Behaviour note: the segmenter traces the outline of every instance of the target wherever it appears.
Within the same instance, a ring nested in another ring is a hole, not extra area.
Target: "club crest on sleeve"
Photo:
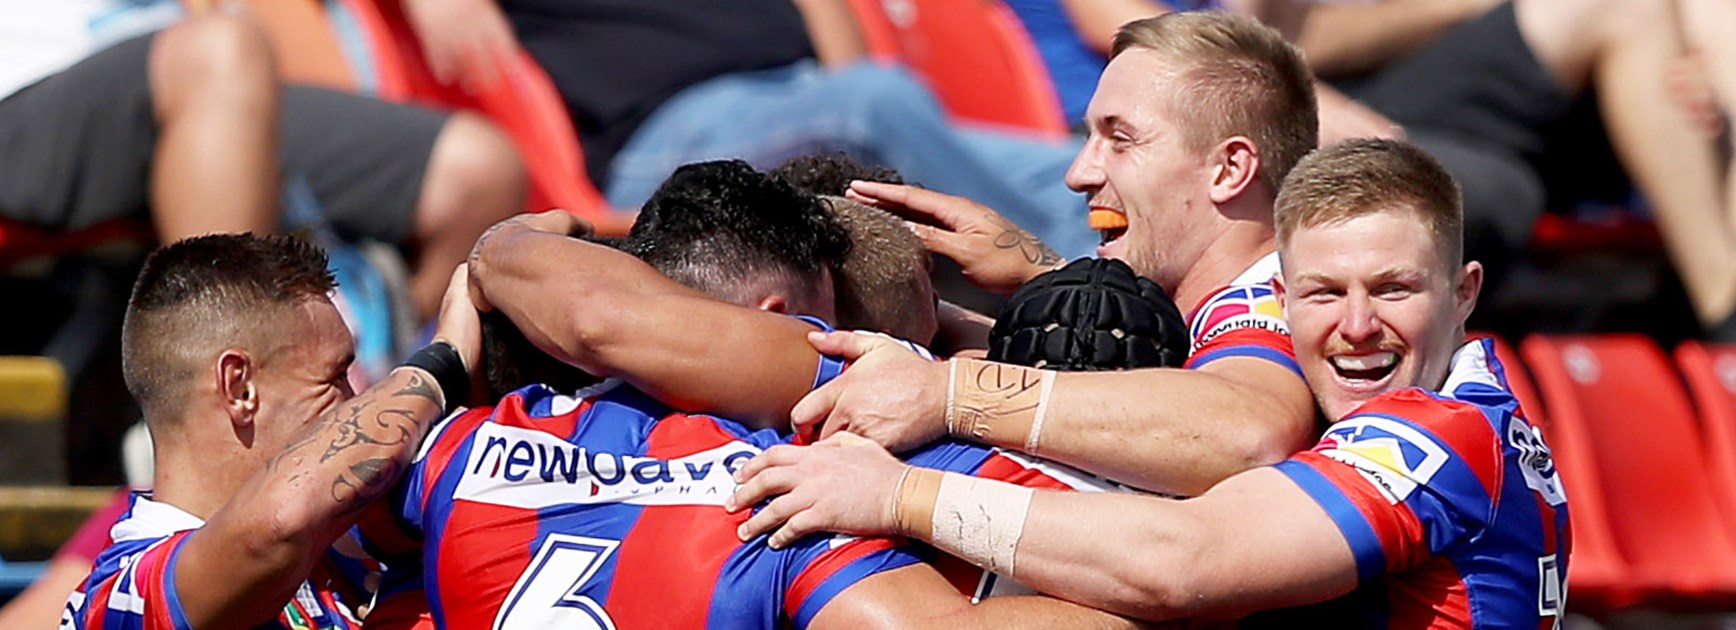
[[[1190,327],[1190,336],[1193,342],[1193,349],[1197,350],[1213,338],[1229,331],[1250,328],[1268,330],[1287,335],[1289,331],[1283,316],[1282,308],[1273,287],[1261,285],[1230,286],[1215,294],[1205,301],[1192,321]]]
[[[1435,441],[1414,428],[1392,419],[1373,416],[1351,417],[1334,425],[1324,436],[1331,445],[1318,451],[1323,455],[1351,466],[1372,483],[1394,504],[1404,501],[1419,485],[1426,484],[1451,458],[1447,451]]]

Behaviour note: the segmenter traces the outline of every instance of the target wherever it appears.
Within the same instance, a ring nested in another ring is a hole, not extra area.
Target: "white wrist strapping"
[[[1015,555],[1034,492],[1030,488],[948,472],[941,480],[932,519],[932,543],[938,548],[997,574],[1013,576]]]

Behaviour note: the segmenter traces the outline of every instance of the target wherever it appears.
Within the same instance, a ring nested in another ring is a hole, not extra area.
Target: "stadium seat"
[[[1064,137],[1069,131],[1051,80],[1027,32],[1011,10],[996,0],[849,0],[872,57],[883,61],[900,60],[923,77],[950,114],[963,120],[1015,128],[1050,137]]]
[[[40,257],[52,257],[78,253],[117,243],[144,244],[154,242],[155,238],[149,226],[142,221],[130,219],[118,219],[104,222],[82,229],[65,232],[51,232],[23,223],[0,218],[0,268]]]
[[[521,50],[507,62],[499,80],[471,94],[455,86],[443,86],[434,79],[421,54],[420,48],[398,1],[338,0],[337,5],[359,30],[366,44],[368,64],[374,73],[370,78],[379,96],[392,100],[407,101],[448,109],[465,109],[477,111],[502,128],[519,149],[529,173],[531,192],[528,209],[534,211],[561,208],[590,220],[601,234],[624,234],[632,216],[614,211],[587,176],[577,133],[559,94],[549,77],[529,54]]]
[[[1518,400],[1527,420],[1544,431],[1569,498],[1569,510],[1573,540],[1569,563],[1570,601],[1576,611],[1607,611],[1625,607],[1635,602],[1638,593],[1625,583],[1626,562],[1620,555],[1610,530],[1604,498],[1598,486],[1596,463],[1590,456],[1583,437],[1570,427],[1564,428],[1550,421],[1550,415],[1518,354],[1504,339],[1487,333],[1472,333],[1472,338],[1492,337],[1502,376]]]
[[[1675,353],[1676,363],[1687,383],[1699,412],[1703,442],[1716,498],[1728,528],[1736,532],[1736,346],[1685,341],[1678,346]]]
[[[1697,609],[1729,604],[1736,593],[1736,547],[1715,503],[1692,405],[1663,351],[1645,336],[1627,334],[1571,337],[1532,336],[1522,344],[1522,354],[1535,375],[1554,430],[1549,436],[1567,487],[1575,528],[1575,546],[1601,545],[1593,531],[1581,532],[1580,511],[1605,513],[1618,553],[1627,563],[1622,582],[1647,603],[1670,608]]]

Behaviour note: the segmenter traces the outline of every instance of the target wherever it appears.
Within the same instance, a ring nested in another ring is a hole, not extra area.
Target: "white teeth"
[[[1341,355],[1330,358],[1338,368],[1346,370],[1363,371],[1388,368],[1397,362],[1397,353],[1389,352],[1378,352],[1373,354],[1361,355]]]

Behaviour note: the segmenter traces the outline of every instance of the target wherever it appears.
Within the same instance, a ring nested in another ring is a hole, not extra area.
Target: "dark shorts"
[[[122,42],[0,100],[0,216],[52,230],[78,229],[120,217],[148,218],[151,165],[159,133],[148,80],[151,34]],[[428,159],[447,116],[438,113],[314,87],[286,86],[282,94],[278,156],[286,179],[305,178],[337,234],[348,239],[365,238],[400,244],[411,234],[413,217]]]
[[[1403,126],[1428,130],[1430,135],[1453,137],[1462,141],[1489,146],[1529,160],[1537,160],[1547,148],[1549,136],[1575,105],[1573,97],[1565,93],[1534,55],[1520,33],[1512,2],[1503,3],[1480,17],[1452,29],[1427,46],[1370,74],[1336,84],[1346,93]]]

